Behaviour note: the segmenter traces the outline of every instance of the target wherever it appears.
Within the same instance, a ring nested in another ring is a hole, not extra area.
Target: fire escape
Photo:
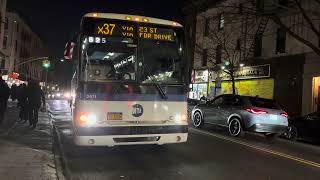
[[[259,26],[258,24],[257,30],[253,38],[249,39],[251,40],[250,45],[247,52],[246,53],[245,58],[248,59],[249,59],[255,56],[256,46],[258,45],[257,42],[260,37],[261,39],[264,33],[270,18],[268,17],[270,16],[264,16],[260,18]]]

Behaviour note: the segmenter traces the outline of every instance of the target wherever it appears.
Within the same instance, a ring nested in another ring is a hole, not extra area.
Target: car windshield
[[[250,97],[249,100],[250,102],[253,106],[262,108],[275,109],[279,110],[281,109],[279,105],[276,102],[276,101],[269,99],[260,98],[256,97]]]

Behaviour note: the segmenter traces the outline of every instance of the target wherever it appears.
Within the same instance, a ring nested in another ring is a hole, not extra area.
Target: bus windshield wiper
[[[144,68],[146,71],[151,80],[152,84],[156,87],[159,92],[159,93],[163,99],[167,99],[167,96],[165,92],[159,83],[156,83],[153,78],[151,74],[151,72],[148,65],[145,63],[144,64]]]

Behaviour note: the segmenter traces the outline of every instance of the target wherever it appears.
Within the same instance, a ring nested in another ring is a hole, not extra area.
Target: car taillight
[[[268,112],[264,110],[255,108],[247,108],[246,111],[247,111],[254,114],[267,114]]]
[[[285,111],[284,113],[279,114],[283,116],[285,117],[288,117],[288,115]]]

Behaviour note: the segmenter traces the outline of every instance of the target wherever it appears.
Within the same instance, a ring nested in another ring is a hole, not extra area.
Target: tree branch
[[[271,16],[271,19],[283,29],[290,35],[296,39],[297,40],[309,47],[318,55],[320,56],[320,49],[316,46],[314,45],[310,42],[303,38],[297,34],[295,33],[284,24],[279,17],[274,15],[275,16]]]
[[[320,37],[320,32],[315,28],[314,24],[310,18],[310,16],[309,18],[305,11],[302,7],[300,3],[299,4],[298,0],[294,0],[296,4],[303,16],[310,26],[313,32],[319,37]]]

